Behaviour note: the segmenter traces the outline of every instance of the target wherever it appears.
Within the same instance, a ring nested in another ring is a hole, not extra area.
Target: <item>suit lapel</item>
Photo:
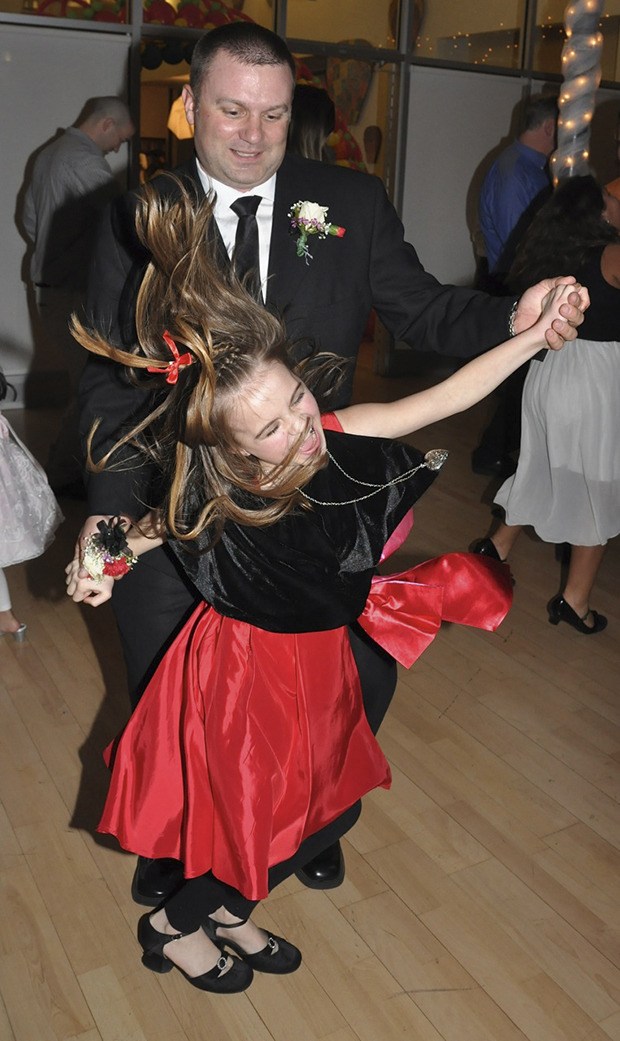
[[[291,208],[300,198],[299,192],[303,190],[295,171],[291,171],[290,160],[286,156],[277,174],[268,270],[269,275],[266,304],[269,309],[283,316],[294,295],[298,294],[308,275],[308,268],[304,261],[296,256],[296,240],[291,232],[289,212]]]
[[[195,193],[198,203],[202,202],[206,197],[197,169],[196,157],[195,156],[189,161],[175,169],[175,174],[188,183]],[[230,267],[230,259],[216,221],[212,220],[212,228],[216,254],[219,267],[224,270]]]

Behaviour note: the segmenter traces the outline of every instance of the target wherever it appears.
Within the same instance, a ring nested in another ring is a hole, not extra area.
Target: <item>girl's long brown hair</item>
[[[337,387],[343,363],[333,355],[311,356],[294,367],[289,360],[290,345],[282,323],[249,295],[230,270],[221,270],[216,260],[216,234],[211,200],[196,203],[176,177],[174,197],[163,195],[147,184],[139,198],[136,219],[137,234],[152,256],[138,294],[136,317],[137,345],[134,351],[120,350],[95,331],[87,330],[74,315],[72,323],[73,336],[89,351],[126,366],[134,381],[158,389],[153,409],[95,463],[90,456],[94,427],[89,442],[89,468],[98,473],[113,464],[113,456],[122,446],[131,445],[155,463],[163,475],[164,498],[158,505],[170,536],[190,541],[207,529],[217,539],[226,520],[254,526],[270,525],[298,506],[306,506],[299,490],[323,464],[322,459],[299,465],[293,461],[299,445],[295,444],[285,460],[269,474],[268,486],[262,487],[263,476],[259,461],[236,451],[229,421],[238,391],[249,388],[264,366],[278,360],[310,385],[323,384],[329,390]],[[166,330],[174,340],[181,355],[189,351],[193,364],[180,368],[176,384],[168,385],[164,374],[148,375],[147,367],[167,367],[173,358],[162,334]]]

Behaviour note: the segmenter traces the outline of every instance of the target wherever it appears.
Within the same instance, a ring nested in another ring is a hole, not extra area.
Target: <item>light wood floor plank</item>
[[[511,558],[516,584],[513,610],[495,635],[447,625],[412,671],[399,670],[398,690],[379,737],[393,770],[392,790],[370,793],[359,822],[343,843],[348,871],[342,887],[325,893],[309,891],[292,877],[256,913],[257,921],[300,944],[304,959],[300,971],[288,978],[258,977],[246,994],[225,998],[200,993],[175,972],[160,977],[143,968],[135,932],[140,909],[129,896],[135,861],[94,831],[105,795],[108,775],[100,753],[129,715],[123,663],[110,609],[84,610],[63,598],[63,570],[82,516],[81,503],[62,502],[67,521],[45,557],[7,571],[16,610],[30,625],[24,645],[0,638],[0,1041],[364,1041],[620,1041],[620,682],[620,547],[611,542],[595,590],[594,606],[610,616],[607,631],[591,639],[547,622],[545,605],[559,586],[560,567],[552,549],[525,532]],[[488,403],[410,439],[424,449],[446,445],[451,454],[444,473],[417,507],[414,533],[390,564],[394,571],[447,550],[465,548],[488,529],[492,484],[470,472],[469,456],[490,409]],[[426,373],[411,381],[379,380],[363,364],[357,376],[360,397],[388,400],[428,381]],[[45,414],[12,413],[11,419],[36,451],[45,451]]]
[[[587,1015],[597,1022],[615,1013],[620,999],[620,967],[615,966],[581,935],[577,927],[567,923],[524,882],[518,879],[497,862],[490,861],[460,871],[451,877],[475,907],[482,908],[504,932],[511,936],[548,976],[570,996]]]

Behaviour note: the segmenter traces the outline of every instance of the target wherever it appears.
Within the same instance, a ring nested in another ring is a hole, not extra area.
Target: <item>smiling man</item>
[[[246,192],[269,180],[279,169],[285,152],[294,85],[294,71],[288,64],[274,65],[248,65],[231,59],[229,55],[220,52],[192,74],[191,85],[184,87],[183,98],[188,121],[193,128],[196,152],[201,166],[212,178],[241,192]]]
[[[549,285],[540,284],[516,302],[441,284],[423,268],[378,177],[285,154],[296,64],[283,40],[268,30],[244,21],[221,27],[202,37],[194,51],[189,85],[183,90],[186,114],[194,129],[196,156],[176,173],[199,202],[207,193],[213,195],[219,263],[257,274],[256,286],[267,308],[283,318],[289,339],[355,360],[372,307],[393,335],[415,347],[464,358],[481,352],[535,322]],[[134,704],[170,640],[194,606],[196,593],[178,572],[170,549],[151,550],[137,568],[117,583],[112,602],[121,635]],[[121,346],[134,346],[136,295],[149,259],[134,233],[135,194],[111,208],[103,224],[90,280],[89,308],[92,325]],[[101,419],[93,444],[95,459],[115,444],[128,419],[134,424],[146,401],[145,392],[124,382],[114,364],[89,358],[82,383],[82,429],[86,435],[95,419]],[[80,535],[93,533],[99,520],[118,514],[137,520],[157,499],[159,473],[116,456],[117,467],[89,477],[90,515]],[[376,731],[393,694],[396,677],[395,664],[356,625],[349,630],[370,726]],[[318,889],[340,885],[345,871],[337,838],[351,825],[351,818],[320,835],[312,848],[299,849],[295,869],[304,884]],[[137,902],[156,905],[178,883],[181,868],[173,862],[139,862],[132,891]],[[314,203],[337,229],[336,234],[313,235],[311,251],[300,249],[300,230],[294,216],[300,202]],[[582,316],[574,295],[547,336],[551,347],[573,338]],[[329,403],[333,408],[348,404],[354,379],[352,369]],[[160,194],[178,191],[177,182],[163,175],[153,182]]]

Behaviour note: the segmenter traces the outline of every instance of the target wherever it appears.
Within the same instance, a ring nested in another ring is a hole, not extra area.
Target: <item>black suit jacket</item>
[[[375,310],[393,336],[415,347],[457,357],[470,357],[507,338],[511,299],[496,299],[468,289],[441,285],[433,276],[425,272],[413,247],[404,240],[404,229],[378,177],[287,155],[277,175],[270,251],[266,306],[284,320],[290,339],[309,339],[319,348],[355,359],[371,308]],[[119,344],[134,344],[134,301],[148,258],[135,237],[133,222],[135,195],[128,193],[109,209],[102,222],[90,278],[87,309],[92,324]],[[145,406],[143,393],[126,385],[117,366],[92,357],[86,366],[81,389],[82,431],[88,431],[96,417],[102,420],[97,437],[95,456],[114,443],[125,422],[140,415]],[[89,478],[89,502],[92,513],[140,513],[140,503],[148,503],[147,474],[131,468],[108,472]],[[291,232],[289,210],[300,199],[329,207],[328,220],[347,229],[344,238],[308,239],[313,259],[308,262],[296,255],[296,238]],[[194,161],[176,172],[195,190],[198,198],[203,195]],[[170,191],[170,181],[165,176],[153,182]],[[348,403],[352,377],[338,405]],[[222,263],[228,261],[222,244]]]

